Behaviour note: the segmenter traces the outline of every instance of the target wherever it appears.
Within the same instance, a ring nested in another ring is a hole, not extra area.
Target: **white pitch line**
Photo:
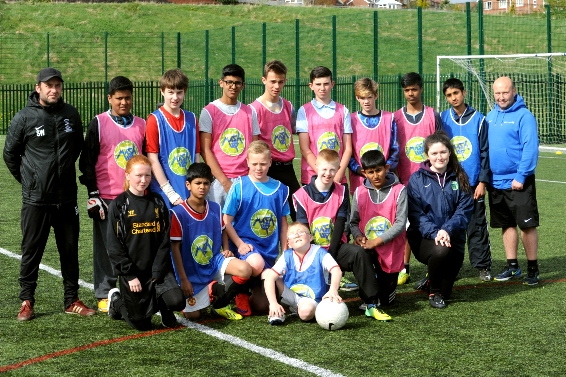
[[[208,335],[246,349],[263,356],[293,367],[313,374],[322,377],[345,377],[342,375],[331,371],[308,363],[301,360],[289,357],[272,349],[262,347],[255,345],[237,337],[223,333],[203,325],[189,321],[176,315],[178,321],[185,326]],[[62,278],[61,272],[41,263],[39,268],[55,276]],[[15,259],[21,260],[21,256],[0,247],[0,253]],[[79,279],[79,285],[84,288],[94,291],[94,285]]]
[[[62,276],[61,272],[43,264],[39,264],[39,268],[51,274],[60,278],[62,278]],[[21,260],[21,255],[13,253],[5,249],[1,248],[0,249],[0,253],[15,259]],[[92,284],[79,279],[78,283],[81,287],[94,291],[94,285]]]
[[[331,377],[344,377],[343,375],[335,373],[329,370],[315,366],[298,359],[292,358],[271,349],[258,346],[234,336],[226,334],[200,324],[188,320],[184,318],[177,317],[178,321],[185,326],[196,330],[216,338],[246,349],[266,357],[293,367],[307,371],[318,376]]]
[[[546,180],[540,179],[536,179],[537,182],[542,182],[553,183],[566,184],[566,182],[560,181]]]

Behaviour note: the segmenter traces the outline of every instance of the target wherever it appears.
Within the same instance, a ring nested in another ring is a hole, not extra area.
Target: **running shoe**
[[[528,276],[524,279],[523,283],[524,285],[533,286],[537,285],[539,281],[539,272],[537,271],[533,273],[528,273]]]
[[[17,320],[20,321],[28,321],[34,318],[35,316],[33,306],[30,301],[31,300],[24,300],[22,303],[20,310],[17,316]]]
[[[346,278],[344,277],[342,277],[340,283],[339,289],[342,291],[355,291],[359,289],[358,285],[352,282]]]
[[[430,294],[429,297],[429,303],[431,307],[435,308],[442,309],[446,307],[446,304],[444,300],[442,295],[438,293],[434,294]]]
[[[95,310],[87,307],[82,301],[77,299],[77,300],[70,305],[70,306],[65,309],[65,313],[70,314],[77,314],[81,316],[91,316],[95,314],[96,312]]]
[[[268,316],[268,322],[272,325],[280,325],[284,323],[285,319],[285,314],[280,315],[282,316]]]
[[[423,279],[419,280],[414,284],[414,288],[415,290],[419,290],[428,291],[429,289],[429,283],[428,274],[426,274],[426,275]]]
[[[491,281],[492,278],[491,273],[489,269],[480,269],[479,273],[479,277],[482,282],[484,282]]]
[[[507,281],[511,279],[516,279],[520,277],[521,276],[521,272],[520,268],[511,268],[508,266],[506,266],[503,272],[502,272],[494,277],[495,282],[496,281],[501,281],[499,282]]]

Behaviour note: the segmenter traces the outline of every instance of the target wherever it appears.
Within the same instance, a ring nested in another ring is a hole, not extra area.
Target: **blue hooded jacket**
[[[434,239],[441,228],[450,235],[452,247],[463,253],[465,243],[468,224],[474,208],[474,202],[471,193],[462,190],[454,172],[450,170],[443,174],[433,172],[430,168],[430,163],[428,160],[421,163],[420,169],[411,175],[407,188],[408,200],[408,216],[410,224],[408,232],[419,232],[424,239]]]
[[[503,190],[510,189],[513,179],[523,185],[527,177],[534,174],[537,163],[539,142],[537,122],[534,116],[526,107],[524,100],[520,95],[516,95],[514,104],[504,111],[496,104],[486,117],[488,125],[489,159],[492,176],[492,184],[494,188]]]

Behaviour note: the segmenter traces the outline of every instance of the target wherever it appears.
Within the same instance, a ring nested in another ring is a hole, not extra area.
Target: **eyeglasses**
[[[242,87],[244,83],[242,82],[244,81],[239,81],[225,80],[221,80],[229,87],[233,85],[237,88]]]
[[[288,233],[287,239],[295,239],[305,235],[309,233],[305,231],[297,231],[299,232],[292,233]]]

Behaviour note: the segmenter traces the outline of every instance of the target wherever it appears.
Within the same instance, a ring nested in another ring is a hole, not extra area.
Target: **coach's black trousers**
[[[35,301],[34,296],[37,285],[39,267],[50,231],[51,227],[53,228],[59,256],[64,289],[64,302],[65,308],[72,304],[77,297],[78,291],[79,266],[78,257],[78,243],[80,227],[78,209],[76,202],[58,205],[36,206],[23,204],[21,212],[21,227],[23,237],[21,247],[22,256],[19,279],[20,289],[19,299],[28,300],[33,304]]]

